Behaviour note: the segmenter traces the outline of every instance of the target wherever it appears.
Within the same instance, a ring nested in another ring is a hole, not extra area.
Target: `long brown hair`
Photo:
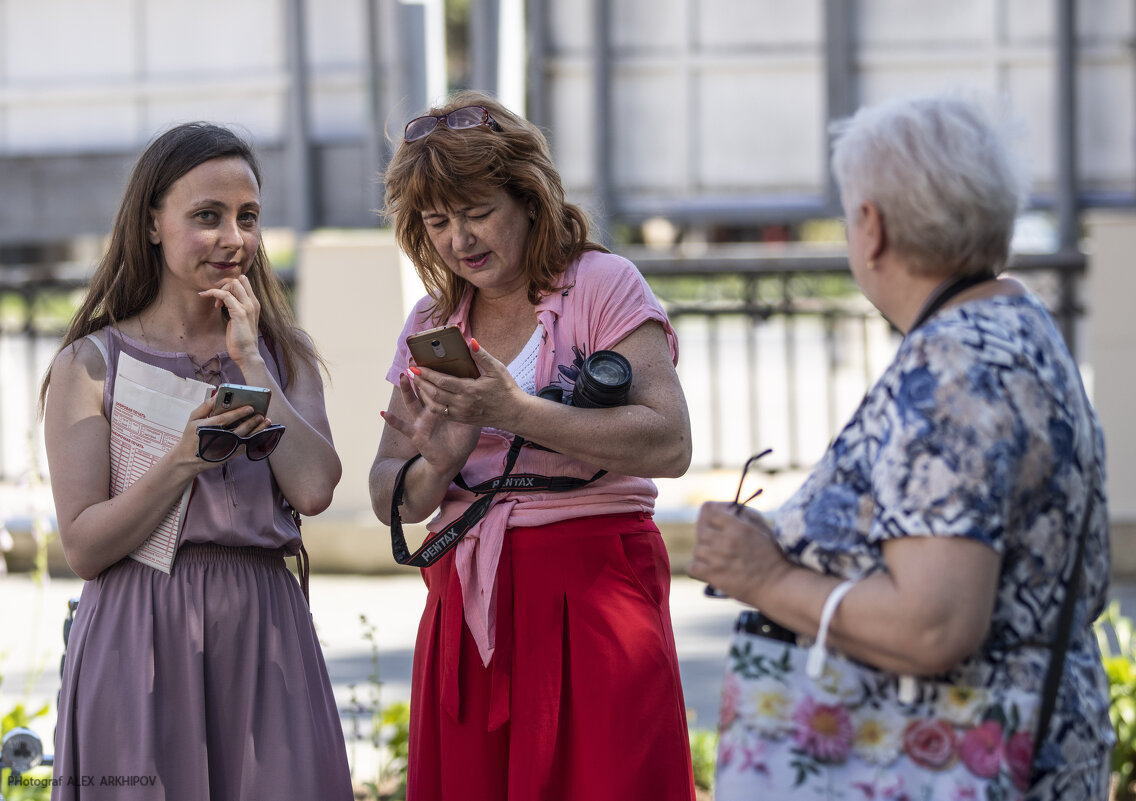
[[[465,106],[482,106],[500,130],[486,126],[452,131],[443,123],[422,139],[401,143],[387,168],[384,216],[393,222],[397,243],[408,254],[429,294],[436,299],[431,316],[441,322],[456,310],[468,283],[453,273],[438,256],[420,214],[426,208],[452,208],[479,201],[487,190],[501,188],[534,212],[533,224],[526,242],[522,268],[528,279],[528,300],[535,305],[541,296],[559,288],[561,274],[572,261],[588,250],[606,251],[605,247],[589,240],[590,217],[581,208],[566,201],[561,178],[554,165],[547,139],[535,125],[515,114],[485,93],[467,91],[456,94],[444,105],[430,110],[426,114],[440,116]]]
[[[159,208],[174,183],[198,165],[217,158],[240,157],[251,167],[259,189],[262,185],[259,164],[251,146],[231,129],[204,122],[194,122],[176,126],[154,139],[140,156],[131,173],[111,233],[109,244],[91,279],[84,300],[70,322],[58,352],[87,335],[141,312],[157,299],[163,268],[161,246],[150,243],[147,233],[151,213]],[[259,327],[268,342],[281,353],[287,375],[294,375],[299,361],[323,364],[310,341],[297,327],[283,287],[272,268],[261,242],[246,275],[261,306]],[[50,366],[42,382],[39,399],[41,411],[50,380]]]

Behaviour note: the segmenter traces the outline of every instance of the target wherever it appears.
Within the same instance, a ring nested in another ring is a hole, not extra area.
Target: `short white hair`
[[[834,135],[832,165],[846,215],[853,216],[865,201],[875,204],[884,219],[888,245],[905,258],[915,272],[946,272],[963,275],[1002,269],[1008,260],[1015,219],[1026,201],[1027,188],[1025,171],[1008,146],[1004,132],[999,130],[976,102],[945,94],[896,100],[861,109],[851,118],[835,122],[830,129]]]

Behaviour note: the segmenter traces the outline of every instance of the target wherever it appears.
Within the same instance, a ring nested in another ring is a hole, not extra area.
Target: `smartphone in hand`
[[[271,390],[267,388],[229,383],[223,383],[217,389],[214,399],[213,414],[219,414],[244,406],[252,406],[255,414],[266,415],[271,397]],[[227,426],[228,430],[233,428],[249,417],[240,420]]]
[[[417,365],[461,378],[477,378],[480,374],[466,343],[458,327],[451,325],[429,329],[406,337],[406,343]]]

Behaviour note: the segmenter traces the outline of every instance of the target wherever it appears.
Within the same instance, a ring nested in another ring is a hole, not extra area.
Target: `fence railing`
[[[770,245],[710,245],[689,252],[621,249],[644,274],[666,306],[680,341],[679,373],[690,408],[694,446],[693,470],[740,466],[751,455],[770,447],[774,452],[762,462],[763,469],[807,469],[815,463],[895,353],[901,337],[855,288],[843,250],[784,244]],[[1078,298],[1079,281],[1086,267],[1083,253],[1016,254],[1010,270],[1043,297],[1075,354],[1083,310]]]
[[[774,449],[763,469],[804,469],[812,466],[894,354],[900,337],[854,287],[843,252],[785,245],[749,245],[709,246],[698,251],[674,252],[624,248],[620,252],[635,262],[666,306],[680,341],[679,373],[690,409],[694,447],[693,470],[737,467],[758,450]],[[0,482],[24,479],[34,463],[44,465],[36,415],[38,385],[59,343],[77,292],[85,286],[87,273],[80,268],[0,269]],[[1011,269],[1040,295],[1052,311],[1076,354],[1083,311],[1077,295],[1086,260],[1081,253],[1017,255]]]

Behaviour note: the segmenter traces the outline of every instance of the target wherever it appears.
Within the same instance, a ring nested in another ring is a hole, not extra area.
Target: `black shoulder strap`
[[[957,295],[971,288],[987,281],[994,280],[996,276],[992,270],[985,270],[978,274],[954,277],[940,284],[930,295],[914,320],[907,333],[909,335],[923,324],[949,301]]]
[[[1089,492],[1081,528],[1077,541],[1071,573],[1066,582],[1066,592],[1059,614],[1056,632],[1042,694],[1042,703],[1033,745],[1033,759],[1035,760],[1047,735],[1062,676],[1065,659],[1071,637],[1077,599],[1082,577],[1085,548],[1095,505],[1095,476],[1089,479]],[[1091,468],[1095,475],[1096,449],[1096,433],[1090,417],[1090,434],[1093,457]],[[1081,389],[1086,411],[1091,414],[1091,405],[1082,382]]]

